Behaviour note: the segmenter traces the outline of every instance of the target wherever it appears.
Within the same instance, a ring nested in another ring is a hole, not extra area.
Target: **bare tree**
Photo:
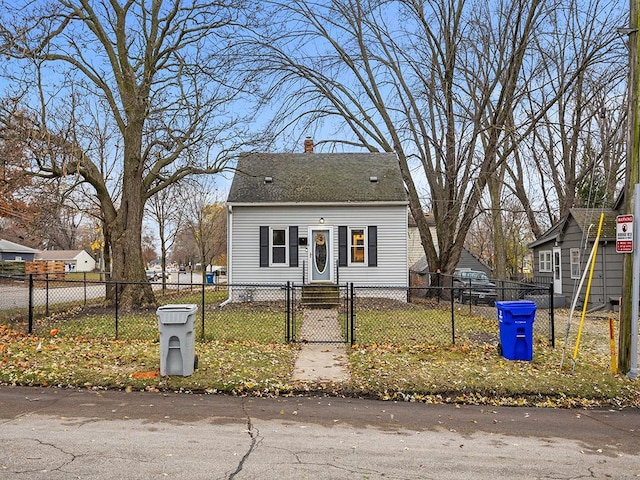
[[[22,132],[31,145],[31,169],[43,176],[56,177],[76,175],[92,188],[103,218],[106,244],[111,248],[114,280],[145,281],[141,248],[142,222],[145,203],[149,198],[169,185],[191,174],[219,172],[243,132],[239,131],[239,116],[229,112],[247,110],[230,108],[230,103],[238,98],[246,84],[245,72],[237,69],[233,52],[234,32],[252,10],[241,1],[225,2],[197,2],[184,5],[180,0],[132,0],[122,3],[114,1],[62,0],[46,3],[2,0],[3,20],[0,29],[0,51],[7,57],[16,82],[33,96],[23,96],[22,109],[29,110],[21,123],[27,128]],[[96,111],[96,116],[107,118],[116,127],[117,137],[108,150],[119,178],[106,177],[96,151],[85,133],[94,129],[87,111]],[[120,297],[124,308],[155,303],[153,292],[145,282],[142,287],[123,285]],[[77,95],[83,103],[68,102]],[[17,122],[4,119],[13,128]]]
[[[181,185],[177,183],[168,187],[152,196],[147,203],[146,210],[147,214],[154,220],[157,225],[158,233],[160,244],[160,258],[162,271],[166,273],[167,269],[168,252],[174,247],[178,234],[183,226],[185,216],[183,208],[176,208],[177,205],[182,205],[180,191]],[[163,289],[166,284],[166,277],[162,275]]]
[[[494,231],[495,214],[490,207],[483,205],[482,209],[469,230],[465,244],[466,248],[477,257],[495,270],[496,258],[501,257],[504,262],[506,273],[498,278],[518,280],[523,279],[525,272],[525,267],[532,268],[531,257],[527,244],[534,240],[530,232],[527,217],[516,196],[503,198],[500,211],[502,221],[502,225],[499,237],[502,238],[501,247],[505,251],[498,251],[495,247],[494,242],[497,236]],[[491,202],[491,198],[486,200]]]
[[[539,237],[547,226],[566,216],[576,203],[579,186],[591,183],[594,169],[600,171],[606,184],[606,204],[610,206],[620,188],[624,167],[624,140],[626,119],[625,104],[625,46],[615,29],[622,24],[622,12],[618,2],[607,0],[571,0],[553,12],[551,18],[555,27],[544,37],[536,37],[536,55],[545,60],[536,74],[522,104],[524,110],[530,115],[540,111],[545,112],[534,128],[521,134],[518,151],[509,165],[512,189],[527,210],[534,235]],[[529,172],[527,180],[535,185],[539,201],[524,188],[522,172]],[[550,103],[554,108],[545,108]]]
[[[523,180],[528,169],[516,162],[531,159],[520,147],[525,139],[538,133],[541,123],[549,120],[560,100],[573,104],[577,84],[585,85],[583,78],[597,79],[601,89],[603,83],[598,75],[609,60],[615,39],[616,4],[610,0],[572,1],[547,0],[475,1],[438,1],[403,0],[384,2],[371,0],[300,0],[289,2],[270,2],[276,7],[272,29],[256,40],[260,47],[254,60],[272,81],[270,93],[282,103],[272,125],[276,135],[290,134],[296,129],[306,133],[312,128],[335,129],[335,136],[318,141],[316,145],[396,152],[409,195],[410,208],[417,224],[430,268],[450,273],[458,262],[464,242],[484,194],[488,191],[493,215],[494,244],[497,251],[504,252],[501,206],[506,182],[514,192],[531,194]],[[433,211],[438,238],[438,250],[421,213],[425,207]],[[549,45],[570,51],[571,58],[555,64]],[[497,275],[506,274],[506,259],[495,256]],[[537,230],[537,211],[531,212],[532,229]],[[420,185],[427,183],[427,196],[419,197]],[[588,96],[581,92],[578,96],[588,103]],[[555,45],[559,37],[565,43]]]
[[[6,218],[21,221],[27,221],[31,216],[28,205],[21,196],[20,193],[30,186],[32,179],[24,173],[25,168],[27,165],[21,146],[21,142],[16,142],[12,135],[8,137],[0,135],[0,218]]]
[[[226,209],[220,201],[218,192],[205,182],[197,182],[193,180],[189,182],[189,188],[182,189],[182,203],[185,208],[184,227],[193,239],[198,259],[204,272],[208,265],[213,265],[213,261],[226,253]]]
[[[505,126],[511,117],[525,57],[529,51],[532,38],[553,3],[540,0],[505,2],[474,1],[473,9],[465,2],[407,0],[391,2],[361,0],[299,1],[276,4],[280,10],[271,16],[282,20],[285,28],[262,39],[260,54],[263,71],[275,79],[272,93],[286,99],[274,123],[284,131],[339,119],[336,124],[337,137],[324,140],[336,145],[395,152],[409,193],[410,208],[419,230],[430,268],[451,273],[458,262],[466,236],[488,181],[498,166],[497,150],[505,138]],[[423,210],[426,205],[432,210],[436,223],[439,251],[424,220]],[[480,19],[491,19],[495,13],[500,17],[489,31],[478,29]],[[486,32],[500,45],[499,55],[492,54],[495,46],[481,38]],[[428,198],[420,198],[416,181],[428,184]]]

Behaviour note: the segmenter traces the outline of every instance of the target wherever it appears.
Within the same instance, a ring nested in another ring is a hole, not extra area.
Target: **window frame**
[[[570,248],[570,267],[571,279],[579,279],[581,276],[581,263],[580,258],[581,256],[581,252],[580,248]],[[574,255],[577,256],[577,259],[574,258]],[[577,270],[574,272],[574,268]]]
[[[348,249],[348,266],[368,266],[368,227],[348,227],[347,247]],[[362,248],[362,253],[363,257],[362,261],[354,261],[353,258],[354,248]],[[362,245],[354,245],[353,241],[354,237],[353,236],[355,232],[362,232]]]
[[[553,273],[553,254],[552,250],[540,250],[538,253],[538,269],[540,273]]]
[[[289,228],[285,226],[269,226],[269,267],[289,267],[289,247],[290,243],[289,238]],[[284,244],[280,245],[274,245],[274,232],[283,230],[284,234]],[[274,262],[274,248],[284,249],[284,258],[283,262]]]

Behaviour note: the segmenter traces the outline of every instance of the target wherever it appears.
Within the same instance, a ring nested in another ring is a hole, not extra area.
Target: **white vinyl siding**
[[[377,226],[377,267],[369,267],[366,262],[345,267],[339,267],[338,280],[340,284],[351,282],[361,285],[381,285],[408,286],[407,251],[407,207],[403,205],[369,205],[348,207],[334,206],[323,207],[315,206],[232,206],[231,213],[229,263],[230,283],[278,283],[290,281],[299,283],[303,281],[303,270],[309,275],[308,247],[298,246],[298,267],[260,268],[259,226],[273,226],[277,228],[298,227],[298,237],[307,237],[308,226],[320,226],[320,218],[324,218],[325,226],[333,226],[333,245],[338,245],[338,226],[366,228],[362,225]],[[334,248],[333,269],[338,263],[338,249]]]

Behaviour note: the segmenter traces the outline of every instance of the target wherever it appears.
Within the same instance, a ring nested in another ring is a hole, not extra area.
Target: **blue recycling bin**
[[[213,284],[214,282],[214,274],[212,273],[206,273],[206,283],[209,284]]]
[[[500,301],[494,302],[497,308],[500,334],[500,349],[503,357],[510,360],[518,360],[531,361],[533,357],[533,324],[535,319],[536,305],[534,301]]]

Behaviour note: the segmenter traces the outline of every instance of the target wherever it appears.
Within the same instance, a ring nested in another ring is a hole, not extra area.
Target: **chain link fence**
[[[499,343],[499,326],[495,301],[531,300],[537,304],[534,325],[534,334],[553,345],[555,340],[553,311],[549,287],[501,282],[497,287],[497,296],[483,301],[471,301],[469,296],[461,296],[459,287],[417,287],[413,288],[385,287],[364,287],[354,286],[354,304],[355,316],[354,343],[363,344],[381,343],[441,345]]]
[[[534,334],[554,345],[552,294],[548,286],[497,283],[497,297],[483,302],[461,302],[465,298],[454,287],[369,287],[350,285],[335,286],[333,291],[311,291],[309,286],[288,284],[220,285],[205,283],[173,283],[166,281],[150,282],[158,306],[170,304],[194,304],[198,306],[195,323],[196,338],[201,341],[241,341],[265,344],[297,341],[308,342],[338,342],[363,344],[424,344],[437,345],[499,343],[499,328],[494,300],[532,299],[538,305],[534,325]],[[125,310],[113,299],[107,300],[108,288],[118,290],[118,283],[109,281],[53,279],[31,276],[0,276],[0,323],[13,329],[42,336],[51,335],[123,340],[143,339],[157,341],[159,337],[156,307]]]

